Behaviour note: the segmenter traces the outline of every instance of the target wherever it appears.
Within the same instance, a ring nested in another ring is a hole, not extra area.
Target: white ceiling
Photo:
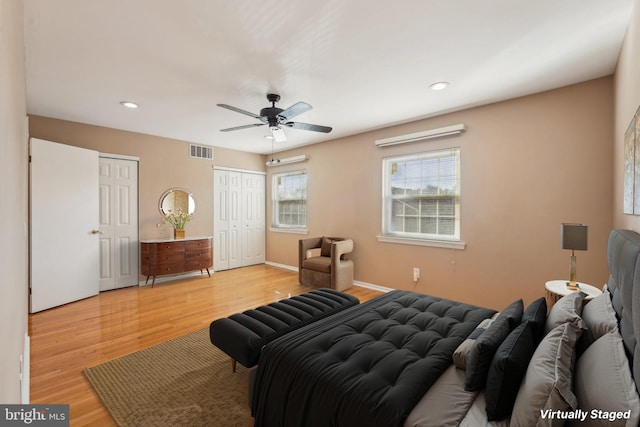
[[[224,133],[218,129],[258,122],[253,118],[215,106],[222,102],[254,113],[267,106],[266,93],[281,94],[280,109],[304,100],[315,108],[293,120],[334,127],[329,134],[286,128],[287,142],[275,144],[275,151],[323,141],[448,112],[551,89],[612,74],[629,19],[633,0],[399,0],[395,2],[376,0],[25,0],[25,31],[28,113],[259,153],[271,153],[272,143],[263,138],[269,132],[267,126]],[[443,80],[452,83],[445,91],[430,91],[429,84]],[[119,103],[127,99],[141,104],[137,110],[124,109]]]

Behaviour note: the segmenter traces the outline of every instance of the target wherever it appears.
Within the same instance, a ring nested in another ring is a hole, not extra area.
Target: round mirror
[[[195,200],[192,193],[187,190],[179,188],[173,188],[166,191],[161,197],[159,201],[159,208],[161,215],[165,216],[172,212],[176,212],[181,211],[192,215],[195,211]]]

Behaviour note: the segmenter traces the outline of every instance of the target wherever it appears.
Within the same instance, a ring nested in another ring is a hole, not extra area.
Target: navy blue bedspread
[[[407,291],[393,291],[312,324],[273,341],[263,349],[256,376],[252,410],[256,426],[400,426],[416,404],[428,389],[452,362],[452,353],[482,320],[496,314],[493,310]]]

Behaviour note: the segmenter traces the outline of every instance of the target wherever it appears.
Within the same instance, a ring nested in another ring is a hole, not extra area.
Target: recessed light
[[[122,101],[121,104],[122,105],[127,108],[134,109],[138,108],[138,104],[135,103],[130,101]]]
[[[449,82],[441,81],[442,82],[437,82],[430,85],[430,89],[437,91],[443,90],[449,86]]]

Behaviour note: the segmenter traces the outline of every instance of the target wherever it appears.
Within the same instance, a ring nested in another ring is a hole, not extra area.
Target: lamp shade
[[[579,250],[587,250],[588,246],[588,226],[584,224],[561,223],[561,245],[562,249]]]

